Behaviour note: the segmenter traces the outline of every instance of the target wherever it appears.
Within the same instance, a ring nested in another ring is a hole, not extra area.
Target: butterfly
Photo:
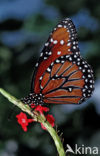
[[[81,57],[80,52],[78,45],[78,39],[76,29],[71,19],[67,18],[58,23],[58,24],[53,30],[50,35],[41,53],[40,52],[40,57],[37,63],[36,63],[32,79],[31,88],[31,92],[28,96],[24,98],[24,103],[26,103],[30,105],[33,103],[36,105],[55,104],[80,104],[86,100],[91,96],[94,89],[94,80],[93,71],[91,67],[86,61],[86,60]]]

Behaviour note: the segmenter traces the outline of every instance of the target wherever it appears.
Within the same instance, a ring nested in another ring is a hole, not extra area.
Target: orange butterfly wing
[[[49,70],[47,69],[44,74],[41,78],[39,85],[40,85],[42,96],[43,94],[43,99],[44,103],[48,103],[63,104],[78,104],[82,102],[91,96],[93,89],[93,72],[90,66],[90,65],[86,64],[88,63],[79,56],[77,56],[77,59],[74,59],[74,55],[72,55],[68,57],[67,59],[65,55],[63,58],[59,57],[59,61],[55,60],[54,62],[55,63],[50,65]],[[73,59],[70,61],[71,57]],[[76,65],[80,63],[80,65]]]
[[[90,97],[94,89],[93,71],[92,70],[89,64],[82,58],[81,58],[78,46],[78,42],[76,30],[74,25],[70,19],[65,19],[56,26],[50,35],[50,36],[46,43],[44,48],[41,53],[40,56],[38,63],[36,65],[34,74],[31,87],[31,92],[36,96],[35,99],[37,105],[39,102],[37,98],[41,99],[41,103],[53,104],[77,104],[81,103],[85,100]]]
[[[75,27],[73,23],[70,19],[67,18],[58,24],[54,29],[50,35],[46,43],[45,42],[45,46],[40,55],[40,57],[38,63],[36,65],[35,71],[33,75],[32,86],[31,88],[32,92],[38,93],[40,92],[39,81],[40,78],[46,70],[50,65],[53,62],[58,58],[60,57],[60,56],[73,54],[73,52],[77,54],[79,54],[79,51],[77,39],[77,35]]]

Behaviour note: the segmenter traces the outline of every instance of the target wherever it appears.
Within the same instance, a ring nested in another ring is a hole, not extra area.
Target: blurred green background
[[[79,106],[67,105],[61,105],[53,106],[51,111],[56,120],[56,124],[58,125],[59,134],[63,132],[64,142],[64,146],[66,149],[66,144],[69,144],[73,149],[75,144],[93,147],[94,146],[100,147],[100,81],[100,0],[33,0],[0,0],[0,86],[18,98],[24,97],[29,93],[32,74],[33,72],[34,66],[37,61],[39,57],[39,54],[42,49],[44,44],[47,39],[49,34],[54,26],[61,20],[66,17],[70,17],[75,24],[77,29],[79,40],[79,45],[82,56],[87,59],[88,63],[90,63],[93,68],[95,76],[95,90],[91,99]],[[28,127],[28,131],[29,132],[25,133],[18,124],[16,120],[16,115],[21,111],[15,107],[4,98],[0,94],[0,156],[28,156],[32,155],[39,156],[56,156],[57,154],[54,144],[51,138],[47,132],[41,129],[39,124],[32,124]]]

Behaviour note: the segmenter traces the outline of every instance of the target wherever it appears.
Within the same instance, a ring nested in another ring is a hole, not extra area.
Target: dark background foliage
[[[52,106],[52,110],[51,111],[55,118],[58,126],[58,130],[60,130],[59,135],[63,132],[64,142],[64,146],[66,149],[66,144],[69,144],[73,149],[75,144],[88,146],[92,147],[95,146],[100,147],[100,108],[99,104],[100,98],[100,44],[100,0],[35,0],[0,0],[0,86],[18,98],[24,97],[29,93],[32,74],[34,69],[34,66],[37,61],[39,57],[39,54],[45,42],[48,37],[49,33],[52,29],[58,22],[60,20],[66,17],[70,17],[75,24],[78,32],[79,40],[79,45],[82,56],[90,63],[93,68],[95,76],[95,90],[93,95],[91,99],[79,106],[67,105]],[[17,123],[16,116],[20,111],[19,109],[15,107],[4,98],[0,94],[0,156],[27,156],[31,155],[42,156],[53,156],[57,155],[57,153],[53,142],[51,138],[47,132],[42,130],[39,124],[32,124],[28,127],[28,131],[26,134]]]

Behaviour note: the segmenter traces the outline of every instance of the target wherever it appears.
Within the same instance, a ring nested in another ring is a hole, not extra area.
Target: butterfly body
[[[54,104],[79,104],[81,103],[90,97],[94,89],[94,83],[93,72],[90,65],[80,56],[80,50],[79,52],[77,33],[74,25],[72,21],[68,18],[59,23],[54,29],[50,35],[40,55],[39,61],[38,62],[35,67],[34,75],[32,81],[31,90],[31,94],[26,98],[24,98],[24,102],[28,104],[30,104],[34,103],[35,105]]]

